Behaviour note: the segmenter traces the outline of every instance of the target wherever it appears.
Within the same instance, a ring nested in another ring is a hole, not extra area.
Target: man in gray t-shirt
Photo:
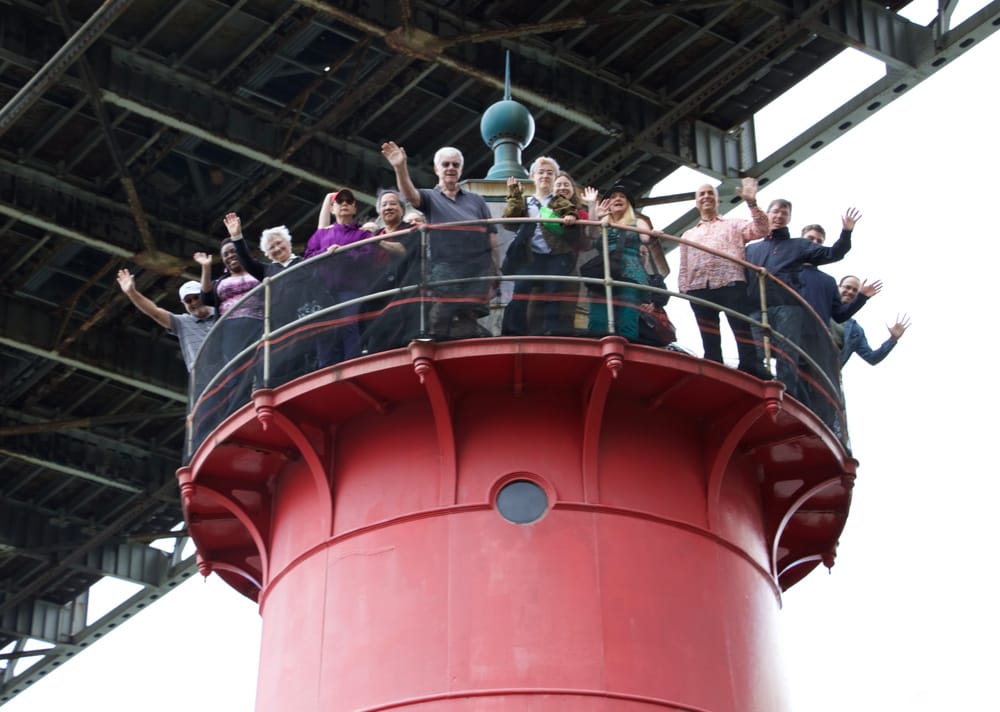
[[[429,236],[429,253],[428,276],[431,283],[466,279],[471,281],[454,284],[440,284],[433,289],[429,318],[431,335],[437,338],[463,338],[491,335],[476,324],[476,319],[488,313],[487,301],[493,289],[491,281],[478,278],[499,275],[499,250],[495,225],[482,224],[432,230]],[[491,216],[485,200],[479,195],[463,189],[459,184],[465,159],[456,147],[443,147],[434,155],[434,170],[440,182],[432,189],[417,189],[409,174],[405,150],[390,140],[382,145],[382,154],[394,169],[400,194],[414,207],[422,211],[429,223],[488,220]]]
[[[120,269],[117,275],[117,281],[122,291],[137,308],[178,338],[183,358],[189,373],[193,369],[198,352],[216,319],[216,315],[213,308],[204,304],[201,298],[201,287],[199,282],[190,281],[181,286],[179,295],[187,313],[183,314],[172,313],[158,306],[136,289],[133,275],[126,269]]]

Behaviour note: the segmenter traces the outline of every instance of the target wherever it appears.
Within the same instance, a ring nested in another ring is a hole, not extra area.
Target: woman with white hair
[[[272,261],[268,264],[258,261],[250,253],[242,234],[240,217],[235,213],[230,213],[225,216],[224,221],[240,261],[246,271],[261,281],[276,274],[302,259],[292,253],[292,237],[286,226],[280,226],[266,229],[262,232],[260,240],[260,250]]]
[[[287,268],[303,259],[292,252],[292,237],[286,226],[266,228],[260,236],[260,249],[272,261],[268,264],[253,258],[242,234],[241,221],[237,213],[228,213],[223,219],[239,260],[246,272],[262,282],[269,277],[274,277]],[[293,287],[287,280],[278,280],[271,302],[270,329],[275,330],[295,320],[301,312],[308,312],[319,308],[310,286],[297,281]],[[306,370],[303,359],[297,354],[298,348],[287,335],[272,342],[269,386],[285,382]]]

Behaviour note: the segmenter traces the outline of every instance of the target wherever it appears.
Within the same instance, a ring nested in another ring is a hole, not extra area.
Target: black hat
[[[630,205],[634,207],[634,200],[630,190],[623,184],[619,182],[613,185],[605,194],[606,199],[615,193],[619,193],[623,194]]]

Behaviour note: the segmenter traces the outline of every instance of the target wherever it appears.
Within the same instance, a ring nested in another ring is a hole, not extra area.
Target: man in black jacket
[[[770,341],[777,358],[777,377],[784,383],[789,394],[801,400],[807,398],[801,389],[798,373],[798,354],[789,344],[799,346],[805,311],[798,295],[802,287],[800,274],[804,264],[823,265],[841,260],[851,248],[852,232],[861,215],[855,208],[848,208],[842,219],[842,231],[838,240],[829,247],[801,238],[791,238],[788,229],[792,206],[790,201],[783,199],[772,200],[767,211],[771,229],[770,235],[762,240],[749,244],[746,249],[746,261],[765,269],[768,273],[765,290],[768,323],[775,338]],[[761,320],[761,294],[756,274],[750,274],[747,281],[751,302],[757,305],[753,318]],[[759,329],[755,329],[755,336],[761,344],[764,336]],[[780,284],[770,277],[775,277],[784,284]]]

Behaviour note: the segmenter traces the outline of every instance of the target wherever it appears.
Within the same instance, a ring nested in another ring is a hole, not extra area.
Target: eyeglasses
[[[459,168],[462,166],[462,163],[458,161],[442,161],[439,165],[442,167],[446,168],[450,167]]]

